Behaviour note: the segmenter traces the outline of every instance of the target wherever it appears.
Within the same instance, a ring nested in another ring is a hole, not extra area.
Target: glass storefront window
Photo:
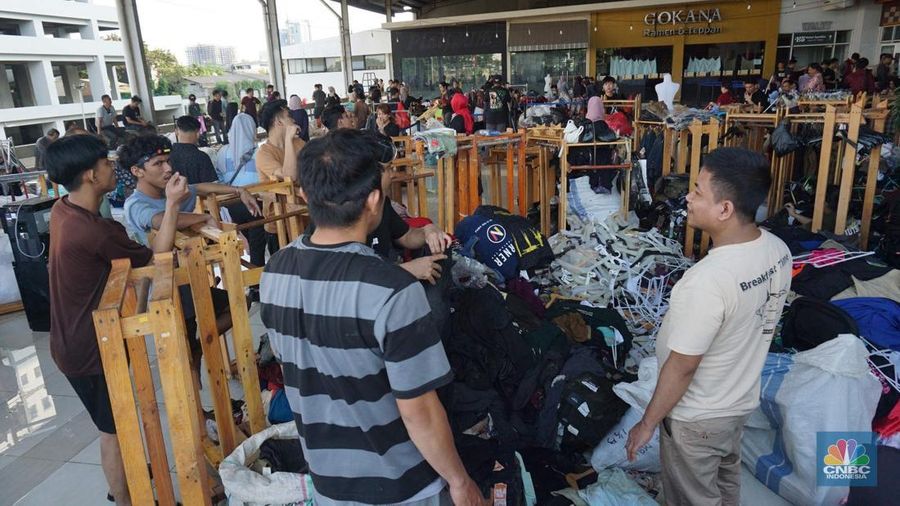
[[[586,59],[587,49],[573,49],[571,50],[562,50],[515,52],[511,53],[510,67],[511,71],[510,82],[515,85],[525,85],[528,89],[543,93],[545,82],[543,77],[549,73],[555,82],[565,73],[571,78],[577,75],[584,75],[586,71]]]
[[[672,60],[673,50],[672,46],[660,46],[656,47],[626,48],[606,48],[597,50],[596,59],[597,77],[611,75],[618,78],[626,76],[659,74],[672,72]]]
[[[502,53],[488,54],[455,55],[402,58],[401,63],[402,78],[410,86],[410,95],[431,98],[438,96],[438,84],[443,81],[448,83],[453,79],[458,79],[464,92],[481,87],[492,74],[502,74]]]
[[[365,70],[383,70],[387,68],[385,55],[381,54],[376,55],[365,55]]]
[[[762,70],[765,41],[754,42],[719,44],[711,44],[685,45],[684,66],[685,73],[710,73],[715,74],[722,73],[757,74]]]

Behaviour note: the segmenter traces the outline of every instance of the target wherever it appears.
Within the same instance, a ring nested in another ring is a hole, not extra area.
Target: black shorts
[[[75,377],[66,377],[82,402],[98,430],[108,434],[116,434],[116,429],[107,387],[107,383],[103,374]]]
[[[201,349],[201,345],[197,333],[196,313],[193,302],[190,285],[181,285],[179,288],[179,295],[181,299],[183,314],[185,319],[186,331],[190,346],[191,351],[195,353],[199,353]],[[214,311],[216,317],[228,312],[230,308],[227,291],[217,288],[210,288],[211,292]]]

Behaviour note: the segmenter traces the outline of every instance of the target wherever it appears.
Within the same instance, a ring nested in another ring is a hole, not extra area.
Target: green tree
[[[184,67],[180,65],[175,57],[170,51],[162,49],[150,49],[145,45],[144,50],[146,59],[152,70],[154,78],[154,95],[163,95],[175,93],[182,87],[181,81],[185,75],[185,71]]]

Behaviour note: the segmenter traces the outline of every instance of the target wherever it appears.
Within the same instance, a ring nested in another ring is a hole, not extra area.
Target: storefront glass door
[[[480,87],[494,74],[502,74],[502,53],[492,54],[436,56],[425,57],[403,58],[401,62],[402,79],[409,85],[411,95],[417,97],[433,98],[439,95],[438,84],[443,81],[448,83],[453,79],[459,80],[463,91],[467,92]]]

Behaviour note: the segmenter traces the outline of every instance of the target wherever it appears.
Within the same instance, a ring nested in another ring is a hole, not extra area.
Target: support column
[[[59,98],[57,92],[55,79],[53,75],[52,67],[49,61],[28,62],[28,70],[33,92],[33,103],[38,106],[49,105],[59,105]],[[17,82],[19,81],[18,76],[15,76]]]
[[[348,5],[347,0],[341,0],[341,12],[340,23],[341,39],[342,61],[342,66],[344,78],[344,82],[341,87],[346,89],[349,84],[353,82],[352,64],[352,54],[350,37],[349,18]]]
[[[6,65],[0,64],[0,109],[10,109],[14,107],[11,91],[6,71]]]
[[[113,97],[112,88],[109,79],[105,57],[101,55],[97,55],[93,61],[87,63],[87,68],[92,96],[93,101],[99,101],[102,94],[108,94]]]
[[[392,20],[392,0],[385,0],[385,4],[386,22],[391,24]]]
[[[276,90],[280,90],[283,96],[289,96],[285,87],[283,64],[281,52],[281,43],[279,35],[276,2],[275,0],[259,0],[262,7],[267,34],[266,40],[271,83],[275,86]]]
[[[122,41],[125,51],[126,67],[132,94],[142,97],[142,113],[144,118],[154,121],[154,113],[151,74],[146,63],[136,4],[136,0],[116,0],[116,4]]]
[[[71,103],[79,103],[79,92],[78,87],[81,83],[80,77],[77,67],[72,63],[67,63],[62,65],[63,77],[63,84],[66,96],[71,98]],[[80,92],[84,92],[83,88]]]

